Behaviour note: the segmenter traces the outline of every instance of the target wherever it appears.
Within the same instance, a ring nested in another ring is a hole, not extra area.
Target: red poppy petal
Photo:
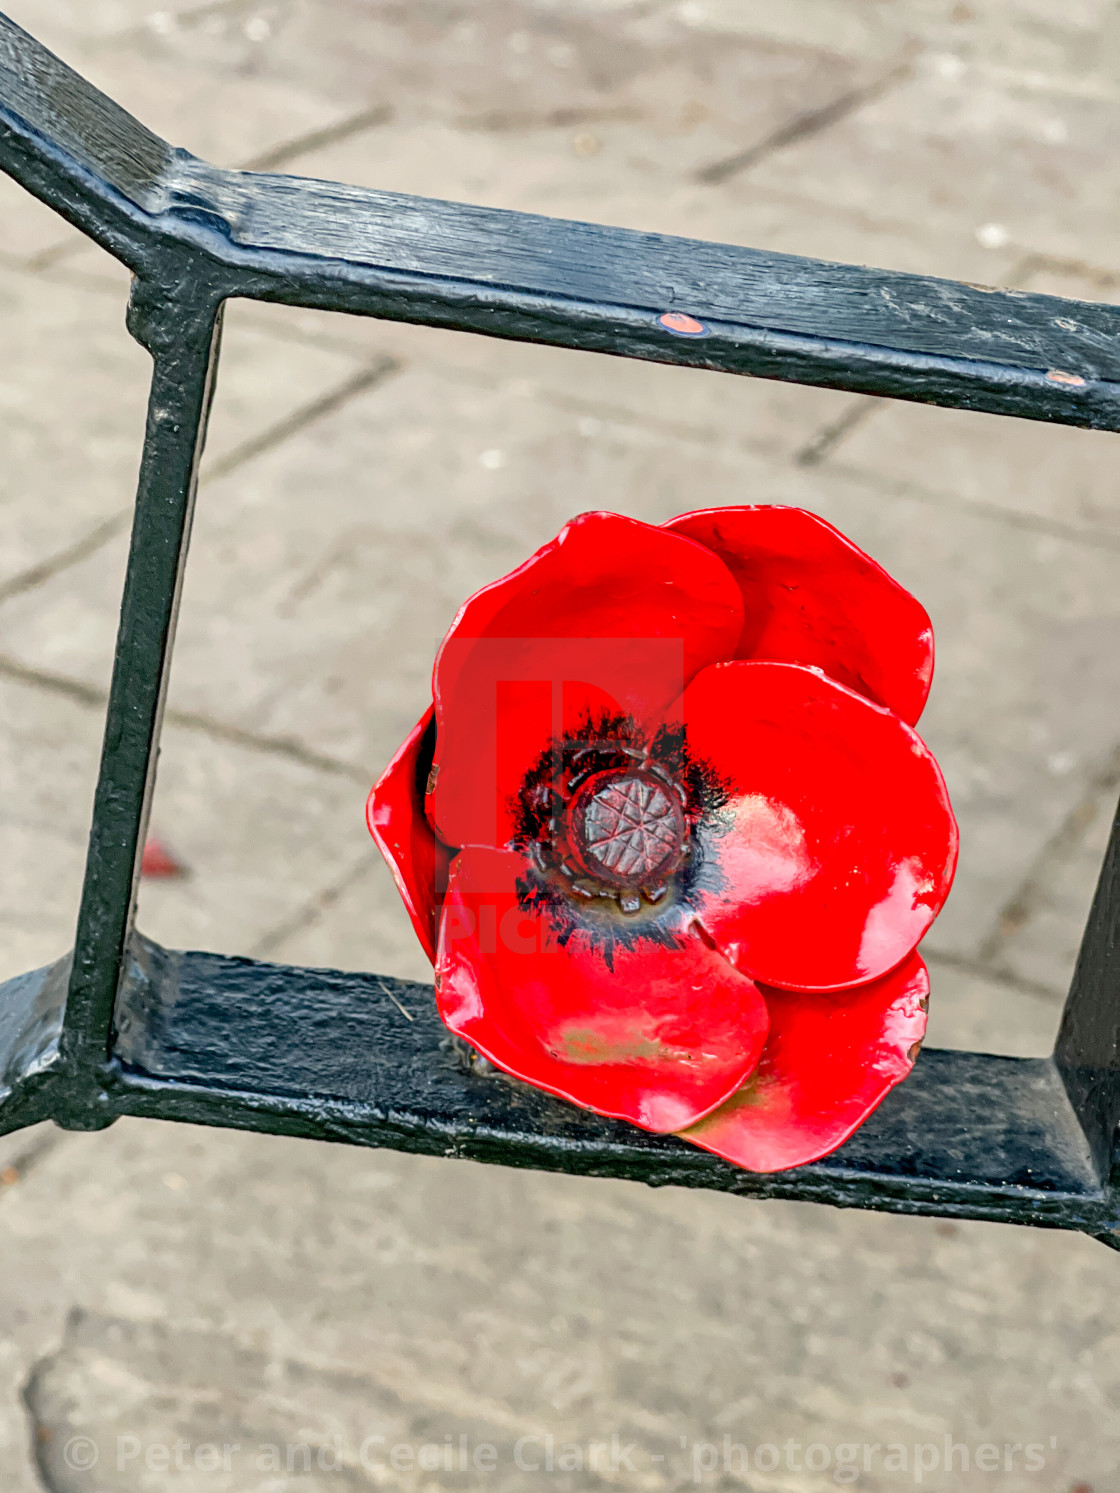
[[[745,609],[745,625],[735,656],[741,659],[773,660],[816,666],[840,682],[888,708],[912,725],[918,720],[928,695],[933,669],[933,635],[929,618],[921,604],[880,566],[829,523],[806,510],[776,506],[745,506],[695,511],[671,520],[665,527],[704,544],[718,554],[740,583]]]
[[[722,778],[729,796],[711,832],[700,831],[705,861],[693,899],[700,920],[720,950],[752,979],[787,989],[820,990],[858,985],[887,973],[915,948],[947,897],[956,863],[957,829],[939,767],[916,733],[896,716],[811,669],[780,663],[734,662],[705,669],[685,692],[682,703],[690,753]]]
[[[768,1032],[765,1004],[755,985],[687,928],[674,948],[647,938],[628,948],[615,944],[610,961],[588,931],[577,929],[561,946],[551,929],[547,911],[519,907],[516,885],[527,869],[517,852],[466,850],[455,859],[441,923],[436,998],[444,1023],[501,1068],[539,1088],[587,1108],[661,1133],[679,1129],[710,1112],[733,1092],[754,1067]]]
[[[150,879],[167,879],[180,878],[186,874],[186,869],[156,835],[150,833],[147,837],[142,855],[141,876]]]
[[[430,960],[435,963],[438,911],[447,884],[448,868],[454,852],[436,838],[423,813],[425,763],[430,754],[430,743],[424,741],[433,721],[433,708],[429,709],[405,741],[368,796],[366,808],[367,826],[389,865],[416,932]]]
[[[758,1069],[729,1101],[706,1119],[682,1132],[683,1138],[753,1172],[773,1172],[812,1162],[838,1148],[911,1070],[925,1032],[929,985],[928,973],[920,957],[913,955],[901,966],[876,982],[844,993],[798,994],[766,990],[771,1029]]]
[[[743,626],[740,589],[723,563],[701,544],[611,512],[580,515],[517,570],[477,593],[463,605],[440,649],[432,678],[437,720],[436,777],[427,812],[446,843],[505,846],[516,831],[512,802],[524,777],[553,737],[575,728],[588,714],[620,714],[643,720],[658,717],[699,669],[732,655]]]

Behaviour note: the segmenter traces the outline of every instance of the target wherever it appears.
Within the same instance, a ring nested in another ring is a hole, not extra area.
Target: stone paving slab
[[[126,523],[134,492],[142,442],[151,363],[149,357],[124,331],[124,299],[56,283],[44,287],[16,273],[0,271],[0,295],[8,353],[0,377],[0,406],[6,419],[6,459],[0,466],[0,503],[7,518],[0,568],[0,596],[25,584],[25,573],[90,542],[108,526]],[[355,360],[342,349],[294,346],[257,328],[233,336],[219,375],[222,389],[207,446],[207,466],[225,469],[300,411],[355,376]],[[31,489],[50,495],[46,500],[28,501]],[[119,568],[113,568],[111,585],[119,593]]]
[[[460,125],[510,129],[542,122],[616,115],[640,116],[673,130],[688,129],[723,151],[763,137],[790,115],[861,80],[863,60],[822,46],[784,44],[780,39],[689,23],[673,5],[606,6],[590,4],[539,6],[516,0],[493,0],[482,8],[465,0],[418,0],[370,6],[358,0],[306,0],[274,8],[267,30],[253,25],[242,6],[214,7],[147,30],[144,52],[232,77],[248,71],[292,89],[358,106],[381,102],[403,117],[440,118]]]
[[[4,460],[0,465],[0,496],[5,520],[3,549],[0,555],[0,585],[80,540],[130,504],[142,439],[150,364],[147,354],[127,336],[123,326],[124,304],[57,285],[48,291],[9,271],[0,272],[0,305],[3,314],[5,356],[0,375],[0,400],[5,426]]]
[[[173,722],[166,727],[153,828],[187,872],[183,879],[143,882],[139,914],[144,931],[167,945],[245,954],[297,925],[323,888],[373,866],[377,858],[366,832],[362,811],[366,785],[349,776],[329,773],[285,754],[214,739],[203,730],[182,728]],[[95,702],[80,702],[10,679],[0,678],[0,825],[5,850],[0,862],[0,981],[53,961],[73,944],[104,715]]]
[[[291,89],[278,81],[243,74],[228,76],[201,67],[190,69],[145,54],[102,45],[64,58],[91,82],[165,140],[222,166],[240,166],[282,142],[305,136],[338,123],[343,116],[343,105],[329,97]]]
[[[340,122],[343,105],[326,94],[296,90],[282,82],[253,76],[252,67],[222,72],[201,65],[191,68],[181,56],[170,62],[143,42],[158,35],[158,17],[171,14],[146,3],[79,6],[10,2],[7,13],[110,97],[169,142],[222,165],[245,165],[283,142],[313,134]],[[6,258],[64,260],[89,265],[94,273],[104,273],[103,255],[62,219],[25,195],[5,178],[0,185],[0,253]],[[123,46],[120,31],[133,30]]]
[[[241,461],[283,438],[324,401],[341,397],[372,360],[336,347],[296,347],[270,334],[265,326],[242,326],[239,303],[231,303],[226,310],[218,386],[208,427],[199,486],[214,476],[229,471]]]
[[[312,968],[334,968],[365,970],[431,985],[432,968],[411,927],[389,870],[378,854],[361,864],[346,880],[339,876],[327,890],[314,889],[287,924],[276,926],[259,942],[254,952],[269,960]]]
[[[1104,1493],[1117,1467],[1115,1259],[1092,1241],[988,1226],[846,1214],[153,1124],[123,1123],[96,1137],[40,1130],[0,1140],[0,1486],[15,1493],[123,1493],[164,1486],[235,1493],[557,1486],[804,1493],[835,1484],[837,1447],[874,1448],[857,1487],[915,1487],[914,1446],[969,1445],[970,1471],[922,1472],[922,1487]],[[278,308],[233,306],[230,315],[156,800],[155,826],[192,875],[141,886],[140,926],[166,941],[428,979],[429,972],[360,821],[366,787],[422,706],[432,650],[456,603],[594,501],[656,520],[703,501],[782,501],[814,507],[853,535],[929,603],[939,638],[939,676],[923,728],[946,768],[966,837],[959,886],[931,941],[931,1042],[1029,1056],[1048,1052],[1115,795],[1117,616],[1109,438]],[[277,0],[160,8],[146,0],[8,0],[15,16],[185,144],[231,163],[270,153],[287,169],[1077,297],[1116,298],[1111,177],[1120,27],[1111,0],[988,1],[549,0],[548,4]],[[12,207],[0,183],[2,336],[23,358],[3,382],[4,575],[25,579],[129,501],[142,422],[146,359],[123,334],[123,273],[96,249],[59,252],[56,221]],[[123,539],[110,539],[0,605],[0,976],[58,954],[72,929],[123,558]],[[493,1476],[361,1464],[366,1434],[439,1448],[462,1433],[502,1449]],[[293,1446],[294,1469],[163,1472],[142,1460],[174,1439]],[[551,1434],[576,1446],[636,1443],[635,1469],[536,1472],[513,1459],[517,1437]],[[776,1468],[723,1466],[723,1438],[775,1445]],[[91,1433],[99,1467],[66,1466],[67,1438]],[[1011,1470],[975,1467],[982,1442],[1014,1448]],[[115,1468],[116,1435],[139,1437],[143,1454]],[[716,183],[699,174],[738,152],[747,159]],[[338,1467],[300,1458],[343,1441]],[[907,1447],[906,1470],[883,1468],[890,1442]],[[834,1460],[807,1472],[810,1445]]]
[[[67,48],[84,51],[99,41],[116,42],[122,34],[145,25],[153,10],[150,0],[7,0],[10,17],[62,56]],[[188,5],[168,8],[188,11],[212,8],[207,6]]]
[[[1085,431],[1038,422],[995,417],[968,411],[946,411],[904,402],[878,401],[873,415],[840,436],[830,449],[829,459],[911,485],[951,493],[979,505],[1045,520],[1062,530],[1083,531],[1094,543],[1114,544],[1118,518],[1115,471],[1120,442],[1115,432]],[[1089,277],[1072,267],[1040,258],[1019,266],[1018,283],[1031,291],[1091,302],[1115,302],[1118,289],[1104,276]]]
[[[1118,783],[1115,772],[1109,772],[1103,785],[1083,800],[1066,833],[1002,917],[992,940],[991,962],[993,967],[1024,979],[1039,981],[1062,994],[1068,987],[1074,970],[1082,926],[1097,884],[1109,836],[1116,815]]]
[[[644,425],[657,432],[719,446],[735,443],[764,454],[793,459],[836,422],[843,423],[862,396],[770,380],[752,379],[386,321],[240,301],[227,311],[227,345],[235,346],[241,327],[306,345],[341,351],[370,363],[389,356],[405,371],[505,398],[543,402],[577,417],[600,417],[600,424]],[[229,420],[220,390],[214,416]],[[595,433],[585,420],[581,428],[585,436]]]
[[[875,414],[836,447],[833,458],[847,466],[870,468],[882,477],[955,494],[980,504],[1044,518],[1067,530],[1092,530],[1098,542],[1115,549],[1120,528],[1120,498],[1116,481],[1120,436],[1113,432],[1088,431],[960,411],[944,411],[925,406],[883,402]]]
[[[177,706],[209,712],[216,704],[222,719],[273,734],[295,732],[309,747],[372,766],[386,759],[419,696],[401,705],[386,729],[371,724],[369,688],[389,700],[395,675],[416,689],[462,596],[517,563],[581,509],[608,504],[669,516],[682,478],[663,469],[662,454],[676,449],[672,440],[553,405],[520,378],[492,388],[422,367],[400,373],[291,438],[284,446],[201,490],[172,685]],[[30,662],[90,680],[101,677],[112,646],[124,539],[28,598],[13,600],[4,613],[9,650]],[[761,495],[732,457],[725,461],[720,490],[740,498]],[[728,380],[749,417],[760,386]],[[799,440],[815,431],[821,407],[810,394]],[[210,657],[215,625],[223,632],[225,661]],[[700,493],[695,476],[688,476],[687,491]],[[241,615],[219,621],[221,608]],[[629,365],[610,360],[620,377]],[[693,464],[691,448],[677,466]],[[460,543],[443,551],[452,532]]]
[[[385,1465],[394,1445],[491,1440],[501,1448],[503,1487],[556,1487],[559,1473],[533,1472],[534,1436],[554,1435],[556,1447],[619,1440],[631,1458],[606,1477],[568,1476],[560,1487],[816,1489],[833,1485],[832,1471],[805,1471],[807,1448],[856,1445],[861,1488],[913,1486],[913,1446],[977,1445],[1020,1446],[1000,1489],[1069,1488],[1079,1479],[1107,1487],[1117,1450],[1108,1406],[1116,1391],[1114,1258],[1091,1241],[1023,1230],[870,1216],[585,1180],[126,1121],[99,1136],[70,1138],[3,1197],[2,1371],[7,1394],[26,1386],[48,1488],[119,1493],[157,1484],[135,1461],[115,1470],[116,1436],[134,1436],[147,1445],[231,1443],[338,1448],[342,1469],[288,1484],[298,1488],[494,1487],[493,1477],[415,1478]],[[764,1475],[721,1464],[724,1435],[735,1445],[778,1447],[779,1467]],[[109,1465],[81,1476],[64,1468],[64,1449],[73,1435],[93,1437]],[[923,1487],[972,1490],[994,1486],[991,1472],[959,1469],[925,1473]],[[34,1487],[20,1465],[25,1448],[14,1435],[0,1450],[8,1488]],[[54,1225],[60,1197],[84,1223],[79,1237]],[[907,1477],[883,1470],[890,1444],[907,1447]],[[251,1477],[211,1485],[244,1491],[286,1486]],[[162,1486],[208,1487],[196,1474]],[[1044,1467],[1026,1473],[1027,1444]]]
[[[0,174],[0,264],[16,267],[51,249],[71,240],[74,232],[58,215],[30,195],[9,177]]]
[[[812,0],[797,6],[772,6],[765,0],[678,0],[665,8],[687,25],[727,34],[763,38],[786,45],[825,48],[841,56],[875,62],[894,55],[932,21],[935,25],[942,6],[864,4],[859,0]]]
[[[141,887],[138,917],[142,930],[166,946],[242,954],[252,952],[302,915],[306,899],[374,862],[376,856],[364,825],[364,786],[348,776],[329,774],[283,755],[210,739],[205,733],[182,730],[170,725],[162,749],[158,804],[154,806],[153,828],[188,872],[184,880],[146,880]]]
[[[807,505],[838,523],[924,599],[934,619],[941,663],[923,729],[943,765],[965,833],[957,890],[932,936],[935,948],[975,950],[1114,739],[1107,684],[1114,679],[1118,612],[1113,552],[1003,523],[998,516],[955,509],[844,473],[769,460],[742,447],[693,442],[645,426],[575,415],[515,381],[493,390],[419,368],[398,375],[206,490],[200,500],[172,683],[172,705],[245,730],[296,741],[374,776],[425,706],[427,675],[436,644],[464,595],[515,565],[579,510],[604,504],[656,523],[690,506],[761,500]],[[101,678],[111,649],[122,541],[108,549],[3,609],[8,650],[26,664],[90,680]]]
[[[1085,260],[1111,269],[1116,266],[1114,200],[1106,163],[1116,107],[1114,91],[1028,84],[998,87],[951,53],[925,57],[913,78],[827,131],[764,161],[752,172],[752,180],[873,212],[887,201],[893,214],[932,225],[970,223],[979,235],[1029,251]]]
[[[95,711],[9,679],[0,679],[0,833],[4,850],[0,860],[0,981],[55,960],[72,945],[83,871],[103,722]]]

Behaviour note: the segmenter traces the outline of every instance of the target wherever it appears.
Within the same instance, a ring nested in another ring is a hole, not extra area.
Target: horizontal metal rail
[[[1120,1201],[1102,1183],[1054,1062],[931,1050],[846,1145],[822,1162],[772,1176],[753,1175],[672,1137],[656,1136],[572,1107],[475,1062],[437,1019],[432,987],[373,975],[293,968],[218,955],[168,951],[134,934],[117,1003],[112,1056],[93,1112],[71,1116],[80,1128],[130,1114],[290,1134],[527,1167],[729,1191],[745,1196],[796,1198],[849,1206],[1074,1228],[1106,1237],[1120,1226]],[[66,962],[0,987],[0,999],[28,1014],[21,1046],[23,1067],[39,1064],[25,1080],[19,1122],[58,1114],[61,1093],[52,1092],[52,1066],[66,1085],[56,1052],[67,981]]]
[[[146,439],[83,897],[73,956],[0,986],[0,1132],[48,1118],[72,1128],[99,1128],[123,1113],[310,1136],[550,1169],[911,1213],[934,1213],[1081,1230],[1120,1248],[1120,1194],[1112,1164],[1120,1100],[1120,853],[1114,833],[1054,1058],[1032,1061],[932,1049],[849,1142],[825,1161],[775,1176],[753,1176],[692,1147],[573,1109],[471,1061],[439,1026],[430,988],[382,978],[161,950],[133,931],[133,908],[201,448],[217,360],[223,302],[250,297],[632,357],[1103,429],[1120,430],[1120,308],[281,176],[218,169],[161,140],[0,15],[0,166],[134,271],[128,326],[155,360]]]
[[[16,28],[0,17],[0,112],[3,168],[143,277],[160,281],[168,259],[201,265],[220,294],[281,301],[664,362],[795,381],[1105,429],[1120,429],[1120,307],[1078,301],[391,193],[296,177],[219,169],[163,142]],[[700,336],[677,336],[658,320],[673,310],[697,319],[707,330]]]

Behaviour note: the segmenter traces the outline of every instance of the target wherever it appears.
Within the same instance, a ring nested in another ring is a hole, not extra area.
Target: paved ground
[[[5,1141],[0,1174],[0,1485],[8,1493],[488,1488],[809,1490],[852,1480],[867,1488],[1105,1490],[1116,1487],[1120,1260],[1080,1239],[669,1193],[255,1137],[125,1122],[96,1137],[37,1132]],[[165,942],[426,978],[428,973],[362,825],[363,792],[423,706],[432,650],[459,600],[593,504],[651,519],[726,500],[801,502],[838,523],[923,597],[938,629],[939,673],[923,729],[946,770],[963,829],[962,870],[932,939],[934,1041],[1033,1055],[1048,1050],[1120,779],[1120,512],[1113,437],[261,307],[233,306],[187,587],[154,821],[192,875],[142,889],[141,926]],[[1120,9],[1112,0],[797,0],[234,0],[152,12],[149,0],[8,0],[8,11],[164,135],[214,159],[1089,298],[1112,298],[1120,275],[1120,202],[1114,189]],[[147,358],[123,333],[123,274],[46,211],[0,180],[0,503],[0,977],[52,959],[70,942],[142,422]],[[944,1471],[946,1435],[969,1451],[969,1470]]]

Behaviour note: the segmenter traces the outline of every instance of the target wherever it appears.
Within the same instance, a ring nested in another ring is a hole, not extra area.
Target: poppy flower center
[[[682,733],[672,734],[662,727],[652,744],[644,740],[629,721],[609,721],[567,740],[551,743],[521,787],[521,844],[536,875],[538,891],[551,904],[566,927],[582,903],[596,926],[618,913],[631,917],[660,905],[671,891],[684,896],[691,881],[692,827],[702,821],[705,808],[703,777],[684,755]]]
[[[587,872],[598,880],[618,889],[637,888],[673,870],[682,853],[686,825],[682,806],[675,793],[652,774],[639,769],[595,773],[570,800],[567,817],[572,846]]]

